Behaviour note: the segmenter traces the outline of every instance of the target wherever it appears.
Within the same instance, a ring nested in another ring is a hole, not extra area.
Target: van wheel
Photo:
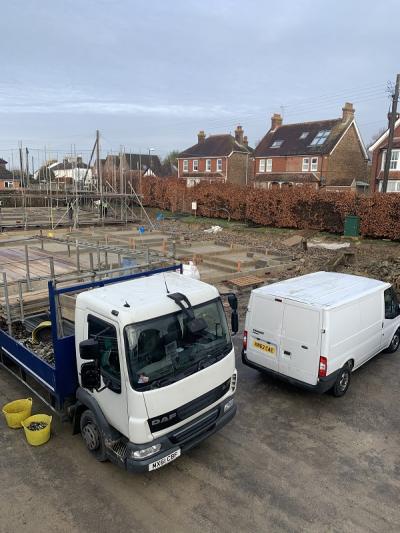
[[[396,352],[399,347],[400,343],[400,329],[398,329],[394,334],[390,344],[388,348],[385,351],[388,353],[392,353]]]
[[[98,461],[103,462],[107,460],[105,449],[104,439],[95,416],[91,410],[86,410],[81,414],[80,425],[81,434],[86,447],[90,452]]]
[[[351,370],[349,366],[345,365],[339,372],[334,385],[332,389],[332,394],[336,397],[340,397],[344,395],[347,391],[349,387],[351,379]]]

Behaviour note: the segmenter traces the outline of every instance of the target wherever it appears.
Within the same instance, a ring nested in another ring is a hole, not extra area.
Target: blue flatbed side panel
[[[6,332],[0,330],[0,345],[7,355],[24,369],[29,374],[36,379],[50,390],[50,391],[54,392],[56,388],[55,368],[45,361],[41,359],[33,352],[28,349],[21,343],[7,334]]]
[[[75,349],[75,336],[73,335],[57,339],[54,343],[56,383],[56,387],[57,393],[61,400],[62,401],[69,396],[74,396],[76,390],[78,386],[78,380],[76,360]]]

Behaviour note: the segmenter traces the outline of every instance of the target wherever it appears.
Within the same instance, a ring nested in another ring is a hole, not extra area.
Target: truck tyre
[[[400,329],[397,329],[392,338],[391,342],[387,349],[384,351],[388,353],[392,353],[396,352],[399,347],[400,343]]]
[[[80,429],[83,440],[87,448],[90,452],[98,461],[103,462],[107,460],[105,449],[104,439],[98,423],[95,416],[91,410],[85,410],[82,414],[80,420]]]
[[[348,389],[350,384],[351,378],[351,368],[346,364],[339,372],[336,379],[335,383],[332,389],[332,394],[336,397],[340,397],[344,395]]]

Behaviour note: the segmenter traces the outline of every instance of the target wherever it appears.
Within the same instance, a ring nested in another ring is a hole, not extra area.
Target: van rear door
[[[320,351],[321,333],[321,313],[319,310],[306,307],[296,302],[285,300],[283,315],[283,322],[281,334],[281,342],[279,362],[279,371],[283,374],[287,376],[311,385],[315,385],[318,380],[318,371]]]
[[[278,372],[279,349],[283,315],[283,305],[282,300],[269,295],[264,295],[253,293],[250,303],[250,319],[247,324],[248,332],[247,350],[246,355],[249,360],[268,369]]]

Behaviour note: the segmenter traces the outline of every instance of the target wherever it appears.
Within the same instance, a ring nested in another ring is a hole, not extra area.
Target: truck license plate
[[[253,342],[253,346],[258,349],[267,353],[269,353],[275,355],[276,351],[276,347],[273,345],[266,342],[258,341],[259,340],[254,340]]]
[[[162,467],[171,462],[177,458],[181,455],[181,450],[179,449],[170,454],[150,464],[149,465],[149,471],[157,469]]]

